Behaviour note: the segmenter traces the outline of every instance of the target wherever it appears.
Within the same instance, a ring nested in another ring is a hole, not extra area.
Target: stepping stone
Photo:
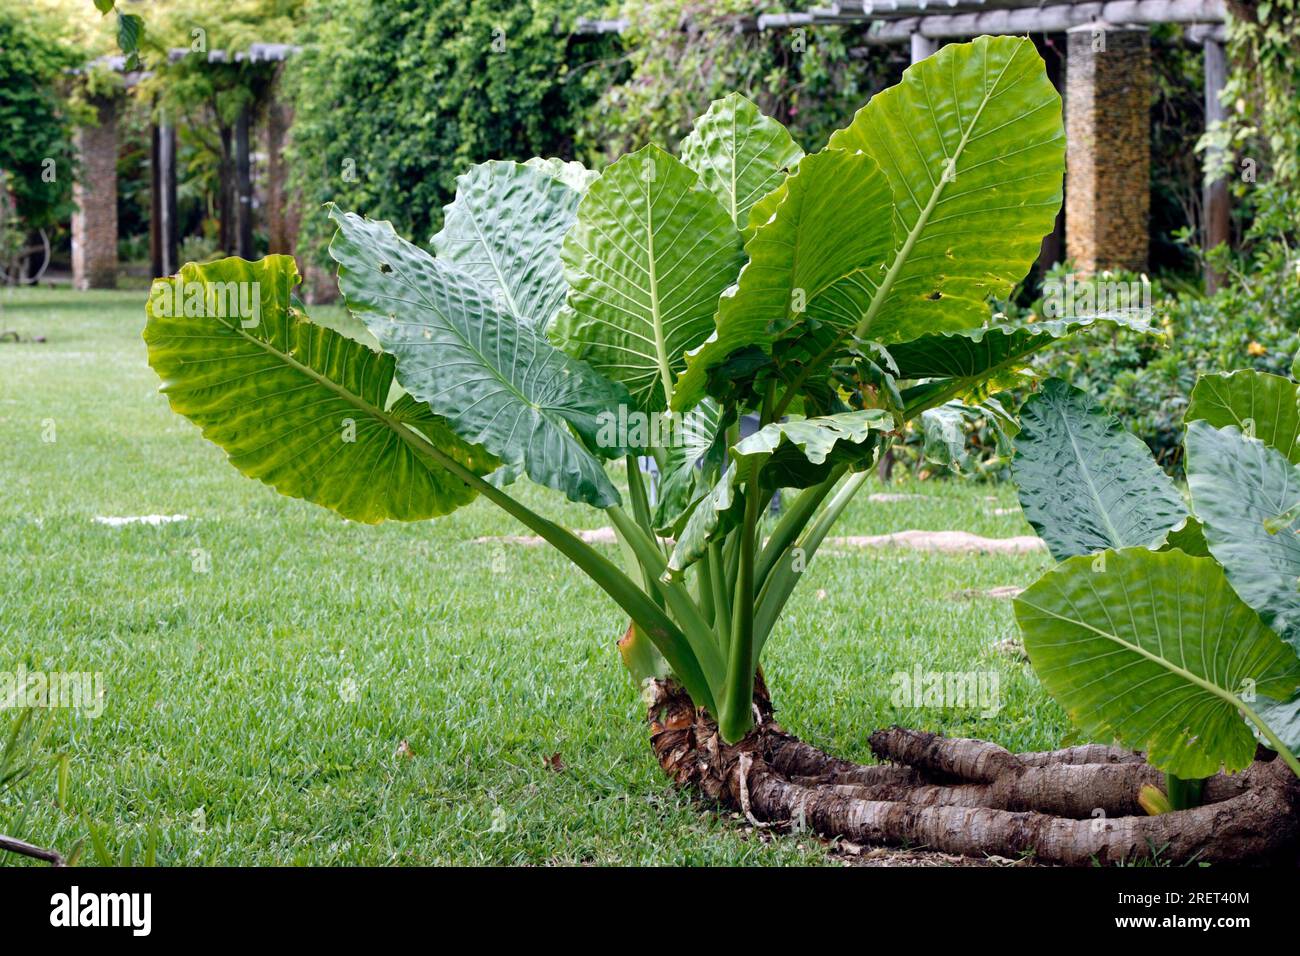
[[[979,598],[1004,599],[1014,598],[1025,590],[1020,586],[1000,586],[988,590],[972,589],[966,589],[952,593],[949,598],[955,600],[969,600]]]
[[[831,546],[871,548],[902,547],[917,550],[956,553],[989,553],[1022,554],[1033,553],[1047,549],[1044,542],[1036,536],[1027,535],[1004,538],[989,538],[963,531],[932,531],[907,530],[890,534],[867,536],[830,537],[826,540]]]

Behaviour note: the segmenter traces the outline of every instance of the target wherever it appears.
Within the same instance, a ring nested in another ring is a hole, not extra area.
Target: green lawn
[[[240,476],[190,423],[169,412],[140,340],[144,293],[79,293],[43,290],[0,291],[0,329],[47,337],[45,344],[0,344],[0,670],[103,671],[107,690],[102,717],[59,713],[50,750],[69,755],[69,797],[59,809],[52,774],[0,799],[0,831],[67,850],[96,822],[114,851],[157,826],[160,864],[614,863],[733,864],[825,862],[825,849],[808,836],[763,841],[673,790],[652,759],[636,691],[613,646],[625,623],[613,605],[545,548],[473,543],[476,536],[523,532],[484,501],[435,523],[357,526]],[[870,730],[897,722],[953,734],[985,736],[1016,749],[1056,746],[1067,732],[1065,718],[1027,669],[990,649],[1015,630],[1007,601],[951,599],[956,590],[1030,583],[1048,563],[1046,556],[940,556],[897,550],[827,554],[814,561],[769,649],[767,675],[784,724],[807,739],[842,755],[866,759]],[[1028,533],[1009,487],[930,482],[887,489],[923,495],[923,500],[872,504],[861,494],[837,534],[956,528],[997,536]],[[993,720],[965,710],[892,708],[890,675],[919,665],[935,671],[998,671],[1003,709]],[[573,527],[593,527],[593,514],[529,487],[528,501]],[[113,528],[93,517],[156,514],[190,516],[176,524]],[[559,752],[560,773],[545,763]]]

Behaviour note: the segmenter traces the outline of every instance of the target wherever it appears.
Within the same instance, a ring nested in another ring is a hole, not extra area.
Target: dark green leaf
[[[1256,439],[1246,438],[1233,425],[1217,429],[1203,420],[1191,422],[1186,439],[1188,480],[1195,512],[1204,525],[1204,533],[1212,555],[1223,567],[1236,592],[1300,653],[1300,518],[1292,514],[1300,502],[1300,471],[1279,452]],[[1273,534],[1265,525],[1273,519],[1291,513],[1291,520]]]
[[[467,441],[482,445],[508,465],[520,465],[532,480],[562,492],[571,499],[603,508],[619,502],[619,495],[590,448],[613,457],[626,449],[600,448],[597,437],[602,413],[613,414],[627,393],[550,345],[539,331],[497,308],[491,295],[475,280],[396,235],[389,223],[371,221],[330,208],[338,229],[329,250],[339,265],[339,284],[348,306],[396,360],[398,380],[406,390],[445,417],[451,428]]]
[[[1284,377],[1253,370],[1242,370],[1233,372],[1201,375],[1193,389],[1184,420],[1189,423],[1201,419],[1217,429],[1231,424],[1248,436],[1257,438],[1286,456],[1293,464],[1300,463],[1300,414],[1297,410],[1297,386]]]
[[[1016,439],[1013,473],[1026,519],[1040,533],[1057,561],[1107,548],[1154,545],[1187,516],[1186,506],[1168,476],[1156,465],[1146,445],[1097,405],[1090,396],[1058,379],[1049,379],[1021,410],[1021,430]]]

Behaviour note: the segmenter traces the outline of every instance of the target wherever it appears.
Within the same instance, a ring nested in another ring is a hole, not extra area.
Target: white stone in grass
[[[155,526],[189,520],[189,516],[181,514],[166,515],[150,514],[151,515],[127,516],[94,516],[94,522],[112,527],[121,527],[133,524],[143,524]]]

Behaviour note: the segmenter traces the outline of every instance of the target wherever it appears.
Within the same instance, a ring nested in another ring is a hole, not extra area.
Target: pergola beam
[[[1100,21],[1117,25],[1148,25],[1162,23],[1219,23],[1225,18],[1222,0],[1111,0],[1107,2],[1060,4],[1050,6],[994,10],[978,13],[926,16],[905,20],[886,21],[869,32],[867,41],[884,42],[901,41],[916,33],[929,38],[944,39],[992,34],[1017,34],[1063,32],[1077,26]]]
[[[922,7],[917,0],[870,0],[844,9],[838,5],[801,12],[763,14],[757,17],[730,18],[736,30],[784,29],[823,25],[870,24],[866,34],[866,42],[883,43],[907,42],[915,34],[936,40],[992,34],[1013,34],[1063,32],[1075,26],[1101,21],[1117,25],[1147,25],[1163,23],[1218,25],[1226,19],[1224,0],[1102,0],[1098,2],[1057,2],[1042,6],[1029,6],[1010,0],[959,0],[950,6],[945,0],[930,0]],[[574,29],[578,33],[617,33],[627,29],[627,20],[594,20],[580,17]]]

